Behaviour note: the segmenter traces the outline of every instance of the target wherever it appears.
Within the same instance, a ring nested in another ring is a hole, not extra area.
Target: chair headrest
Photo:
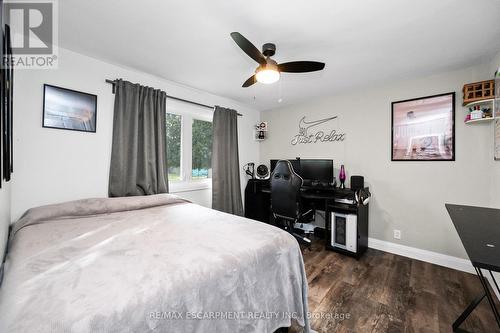
[[[301,180],[303,179],[297,174],[293,168],[292,164],[287,160],[279,160],[276,165],[271,177],[274,178],[282,178],[286,180],[287,180],[293,177],[297,177]]]

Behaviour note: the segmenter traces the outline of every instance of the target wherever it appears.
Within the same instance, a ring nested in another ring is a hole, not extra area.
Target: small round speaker
[[[267,166],[262,164],[257,167],[256,173],[258,178],[263,179],[267,178],[269,175],[269,170]]]

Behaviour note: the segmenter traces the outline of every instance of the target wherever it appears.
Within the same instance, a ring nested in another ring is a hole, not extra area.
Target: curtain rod
[[[167,94],[167,98],[168,98],[184,102],[199,106],[212,109],[212,110],[216,107],[208,105],[192,101],[173,96]],[[113,85],[113,93],[115,93],[115,87],[116,81],[114,80],[106,79],[105,82]],[[239,116],[243,116],[242,114],[238,113],[236,114]]]

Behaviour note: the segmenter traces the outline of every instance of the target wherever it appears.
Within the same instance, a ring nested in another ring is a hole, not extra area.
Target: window
[[[167,143],[167,163],[169,182],[170,188],[172,192],[177,192],[209,188],[211,183],[210,179],[212,175],[211,165],[212,147],[212,123],[210,120],[213,114],[200,114],[188,109],[184,112],[183,107],[178,107],[167,114],[166,121]]]
[[[173,114],[167,113],[166,121],[167,123],[167,155],[168,177],[169,181],[176,181],[181,180],[181,116]]]
[[[192,179],[202,179],[211,178],[212,135],[212,122],[194,119],[192,125]]]

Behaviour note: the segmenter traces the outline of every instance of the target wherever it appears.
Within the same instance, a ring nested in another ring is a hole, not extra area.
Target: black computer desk
[[[336,203],[336,199],[352,199],[354,196],[354,191],[348,188],[344,189],[326,186],[304,186],[301,187],[301,198],[305,200],[309,206],[319,210],[325,210],[325,228],[317,228],[320,237],[326,238],[326,249],[334,251],[357,258],[361,257],[368,247],[368,205],[364,206],[359,206],[356,204]],[[250,179],[247,184],[245,191],[245,217],[267,223],[272,223],[272,214],[270,204],[271,199],[270,195],[271,189],[269,180]],[[353,253],[331,245],[331,212],[357,214],[358,230],[357,252]]]
[[[466,332],[459,327],[483,299],[487,298],[496,320],[498,326],[500,329],[500,316],[492,294],[489,289],[488,282],[481,270],[487,270],[497,290],[500,294],[500,290],[492,271],[500,272],[500,210],[498,209],[446,204],[446,208],[453,222],[470,260],[475,269],[484,290],[465,310],[452,325],[453,332]]]

